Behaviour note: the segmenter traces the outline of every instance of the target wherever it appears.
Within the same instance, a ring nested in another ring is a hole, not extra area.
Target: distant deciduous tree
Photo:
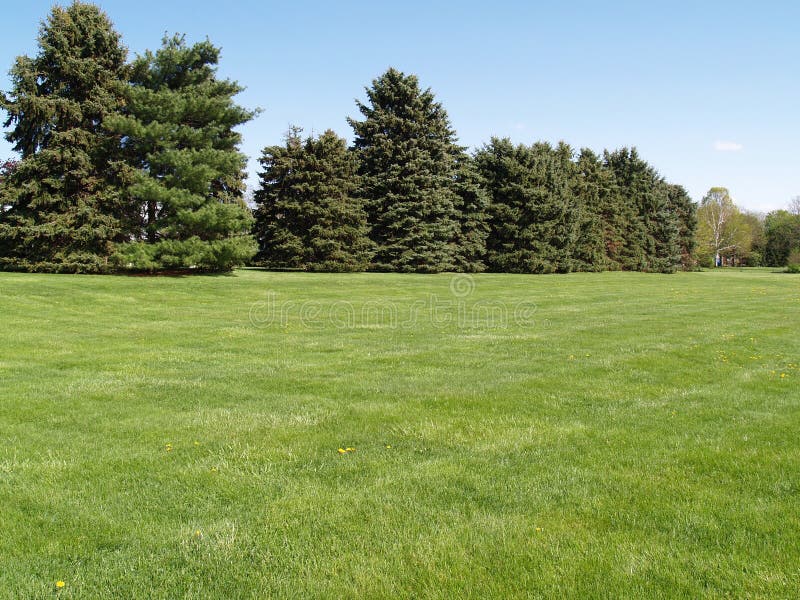
[[[697,211],[698,228],[697,233],[697,239],[699,255],[704,264],[717,265],[724,255],[737,249],[742,243],[740,212],[731,198],[728,189],[723,187],[712,187],[701,201]]]

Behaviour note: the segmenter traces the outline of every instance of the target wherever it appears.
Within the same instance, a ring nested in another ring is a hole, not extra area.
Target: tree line
[[[494,138],[471,154],[461,146],[445,109],[415,77],[390,68],[366,88],[366,101],[356,103],[361,117],[347,120],[355,133],[352,145],[330,130],[314,137],[292,127],[282,144],[264,148],[252,208],[244,201],[246,157],[240,152],[238,127],[256,115],[233,101],[241,86],[216,76],[220,50],[207,41],[189,46],[182,36],[165,37],[160,48],[129,60],[120,36],[104,13],[92,4],[76,2],[65,8],[55,6],[40,28],[38,55],[18,58],[11,69],[12,89],[0,96],[0,107],[8,114],[6,136],[20,156],[0,166],[0,268],[31,271],[84,272],[184,270],[223,271],[244,264],[313,271],[494,272],[535,273],[614,270],[667,272],[694,267],[709,247],[699,236],[704,231],[704,204],[696,207],[683,187],[666,182],[632,147],[598,153],[558,143],[513,144],[508,138]],[[714,256],[730,251],[731,244],[714,248]],[[778,251],[764,249],[764,260]]]
[[[800,197],[793,198],[786,209],[775,210],[765,215],[741,210],[736,205],[726,188],[716,187],[710,189],[698,206],[697,249],[696,253],[698,264],[703,267],[724,266],[761,266],[778,267],[789,266],[793,270],[800,268]]]

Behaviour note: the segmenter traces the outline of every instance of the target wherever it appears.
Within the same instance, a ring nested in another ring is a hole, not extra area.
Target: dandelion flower
[[[64,588],[66,584],[65,583],[63,580],[58,580],[55,585],[56,587],[56,588],[60,589]]]
[[[347,449],[346,447],[346,452],[351,452],[355,451],[355,448],[349,447]]]
[[[344,454],[348,451],[342,448],[339,448],[338,451],[339,454]]]

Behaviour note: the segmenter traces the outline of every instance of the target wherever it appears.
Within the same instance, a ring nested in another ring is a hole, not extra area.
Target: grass
[[[470,278],[379,274],[321,275],[240,271],[231,276],[158,278],[0,274],[0,595],[8,598],[489,597],[797,597],[800,592],[800,336],[800,279],[763,270],[720,271],[667,276],[618,273],[547,276],[481,275]]]

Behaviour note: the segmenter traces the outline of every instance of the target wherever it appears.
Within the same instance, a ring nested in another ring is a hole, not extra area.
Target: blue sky
[[[784,207],[793,196],[800,195],[800,71],[800,2],[532,2],[346,1],[206,1],[102,0],[97,2],[111,17],[132,55],[158,46],[164,33],[184,32],[191,42],[208,38],[223,49],[219,73],[248,87],[237,99],[242,105],[265,109],[255,121],[243,127],[243,151],[251,157],[250,170],[254,175],[262,147],[278,143],[291,123],[317,133],[330,128],[351,140],[352,133],[344,117],[358,115],[353,99],[364,98],[364,86],[390,66],[418,75],[443,103],[463,144],[476,149],[495,135],[523,142],[564,140],[577,148],[585,146],[597,150],[631,144],[671,182],[683,184],[696,201],[712,186],[727,186],[739,206],[760,212]],[[3,11],[3,34],[0,38],[0,89],[9,89],[6,73],[17,54],[35,54],[37,28],[53,3],[30,0]],[[9,144],[0,140],[0,157],[11,155]]]

